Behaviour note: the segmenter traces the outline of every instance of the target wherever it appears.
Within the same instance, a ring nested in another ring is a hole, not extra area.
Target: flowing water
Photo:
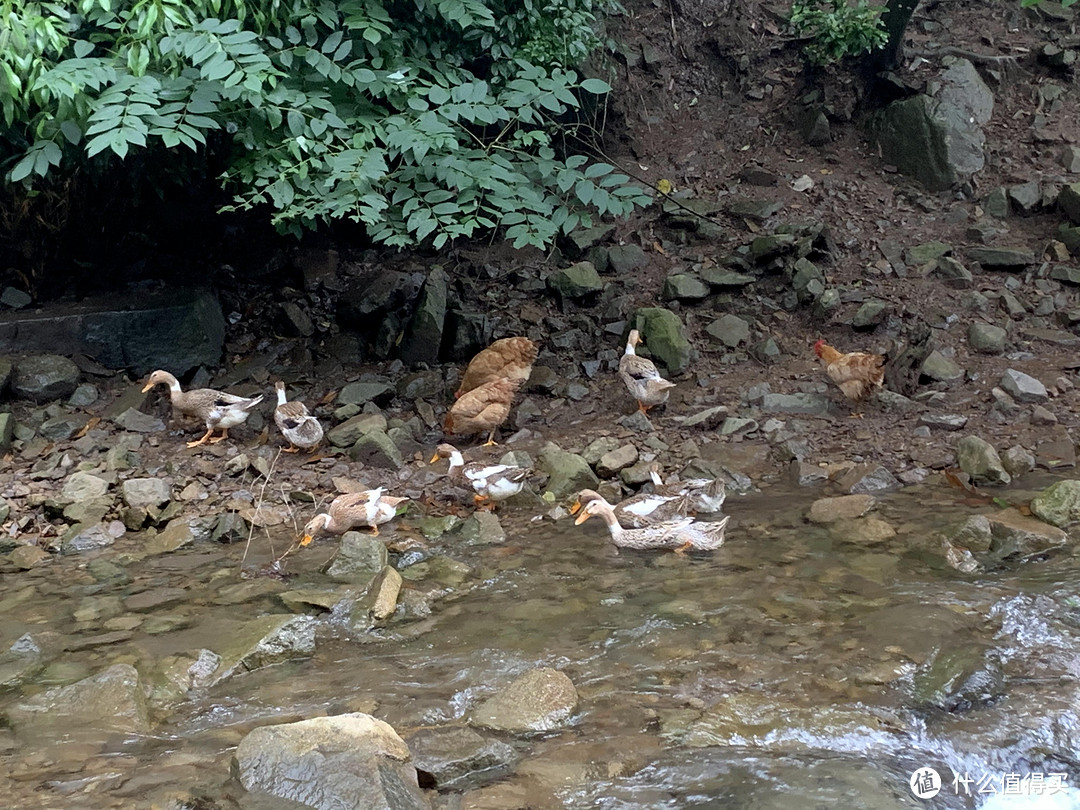
[[[726,546],[709,556],[613,551],[598,520],[579,527],[505,510],[506,544],[432,546],[463,564],[441,580],[445,594],[430,609],[364,633],[352,633],[335,614],[320,613],[315,655],[237,675],[209,689],[171,694],[161,674],[171,657],[219,647],[238,621],[284,611],[281,592],[327,584],[318,568],[333,554],[335,542],[324,540],[289,557],[292,581],[239,578],[243,545],[198,544],[170,554],[140,557],[138,539],[126,538],[96,556],[119,564],[125,576],[104,576],[90,555],[57,558],[46,567],[1,575],[0,637],[5,649],[25,634],[58,653],[0,697],[0,710],[118,663],[134,664],[151,693],[152,732],[138,736],[87,728],[58,729],[30,722],[0,731],[6,807],[162,807],[173,792],[203,799],[201,807],[262,807],[229,778],[232,751],[246,732],[259,725],[351,711],[369,711],[405,735],[416,727],[460,723],[477,702],[535,666],[558,667],[577,685],[581,706],[569,726],[557,732],[510,741],[522,755],[514,775],[464,797],[467,806],[602,808],[862,808],[998,806],[1008,773],[1080,783],[1080,554],[1071,546],[986,573],[964,575],[946,565],[934,534],[978,511],[946,488],[918,487],[882,497],[877,515],[896,528],[896,537],[868,545],[802,519],[813,495],[777,490],[728,499],[733,523]],[[913,797],[908,778],[924,765],[937,769],[945,782],[938,797],[925,802]],[[1072,792],[1046,788],[1040,807],[1080,806]],[[247,562],[265,562],[270,552],[256,541]],[[145,596],[137,610],[126,598]]]

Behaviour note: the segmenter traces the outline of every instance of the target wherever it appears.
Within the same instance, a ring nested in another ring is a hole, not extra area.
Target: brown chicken
[[[882,387],[884,376],[884,356],[860,352],[841,353],[821,339],[814,344],[814,351],[824,364],[828,376],[852,402],[860,402]]]
[[[464,394],[494,380],[505,379],[526,381],[529,377],[538,352],[537,344],[526,337],[510,337],[498,340],[474,356],[467,367],[454,397],[458,399]]]
[[[484,446],[489,446],[495,444],[493,437],[496,430],[508,417],[513,399],[518,389],[524,382],[523,378],[514,379],[498,378],[462,394],[449,410],[444,422],[444,429],[451,434],[472,434],[490,431]]]

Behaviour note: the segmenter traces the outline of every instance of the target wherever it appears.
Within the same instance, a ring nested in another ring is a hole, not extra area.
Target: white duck
[[[675,384],[663,378],[652,361],[636,354],[635,348],[641,341],[640,332],[633,328],[629,334],[624,353],[619,364],[619,374],[630,393],[638,403],[639,410],[646,414],[649,408],[667,402],[671,389]]]
[[[441,458],[450,459],[449,475],[451,479],[468,486],[474,491],[474,502],[479,506],[505,500],[520,492],[531,471],[518,466],[498,464],[492,465],[475,462],[466,464],[460,451],[451,445],[445,443],[438,445],[430,463],[434,463]]]

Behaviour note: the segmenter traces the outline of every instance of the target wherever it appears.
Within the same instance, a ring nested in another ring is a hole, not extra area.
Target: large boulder
[[[665,366],[670,373],[677,374],[685,370],[690,360],[690,344],[685,334],[685,329],[677,314],[667,309],[656,307],[647,307],[636,310],[633,319],[634,327],[639,330],[644,344],[652,358]]]
[[[549,476],[546,489],[558,500],[575,493],[584,488],[596,488],[599,484],[599,480],[585,459],[581,456],[564,450],[550,442],[541,449],[538,460],[538,468]]]
[[[432,364],[437,361],[441,344],[447,309],[447,300],[449,277],[441,267],[435,266],[430,271],[422,287],[416,309],[405,332],[399,351],[400,357],[406,364],[413,365],[420,363]]]
[[[354,713],[328,717],[319,717],[292,723],[264,726],[254,729],[240,743],[235,753],[234,770],[241,783],[249,792],[267,794],[292,801],[317,810],[344,810],[351,808],[370,810],[430,810],[431,805],[419,787],[408,747],[390,725],[367,714]]]
[[[69,397],[75,390],[78,385],[80,373],[78,368],[70,359],[57,355],[48,354],[31,356],[16,361],[10,385],[12,393],[15,397],[41,403]]]
[[[207,289],[169,289],[154,293],[143,291],[85,299],[77,304],[52,305],[34,312],[5,313],[0,316],[0,352],[49,352],[66,355],[85,354],[108,368],[127,368],[139,377],[160,366],[180,376],[201,365],[215,366],[220,362],[225,332],[225,321],[217,297]]]

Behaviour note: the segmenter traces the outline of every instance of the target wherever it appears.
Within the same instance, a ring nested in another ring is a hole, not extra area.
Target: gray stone
[[[434,370],[421,371],[406,375],[397,382],[397,394],[405,400],[428,399],[435,399],[444,396],[445,386],[442,375],[439,371]]]
[[[1080,285],[1080,267],[1064,265],[1057,265],[1050,270],[1049,277],[1052,279],[1058,280],[1071,285]]]
[[[841,477],[837,482],[840,488],[852,494],[869,494],[900,489],[903,485],[890,471],[881,465],[863,464],[857,464]]]
[[[445,270],[435,265],[430,271],[421,289],[416,308],[405,332],[399,350],[399,356],[406,363],[412,365],[419,363],[433,364],[437,361],[441,344],[446,315],[449,278]]]
[[[134,408],[129,408],[117,416],[114,420],[115,424],[128,431],[139,433],[156,433],[165,432],[166,426],[160,418],[145,413]]]
[[[722,436],[737,435],[742,435],[755,432],[760,428],[757,421],[751,418],[739,417],[728,417],[722,424],[719,431]]]
[[[1000,354],[1004,352],[1007,334],[1006,330],[998,326],[977,321],[970,324],[968,332],[968,343],[972,350],[984,354]]]
[[[348,531],[341,538],[338,551],[326,570],[326,574],[335,580],[354,584],[365,585],[380,571],[388,565],[388,554],[385,543],[377,537],[354,531]]]
[[[1057,204],[1073,224],[1080,225],[1080,182],[1075,182],[1064,187],[1059,194]]]
[[[1017,213],[1028,216],[1037,212],[1041,204],[1041,187],[1039,181],[1029,181],[1029,182],[1012,186],[1007,189],[1008,197]]]
[[[1021,269],[1037,262],[1034,252],[1026,248],[1014,247],[991,247],[973,246],[966,249],[965,254],[969,260],[978,262],[985,269],[1013,271]]]
[[[110,485],[108,481],[84,471],[75,471],[68,476],[61,491],[60,498],[63,503],[68,503],[102,497],[107,493]]]
[[[553,443],[549,442],[541,449],[538,460],[538,469],[549,476],[546,488],[558,501],[585,488],[596,488],[599,484],[599,480],[583,457],[564,450]]]
[[[623,276],[636,270],[646,264],[647,258],[642,248],[634,244],[616,245],[609,248],[608,253],[609,264],[612,271],[618,275]]]
[[[387,425],[386,418],[381,414],[359,414],[332,428],[326,434],[327,439],[333,446],[347,448],[353,446],[360,437],[369,432],[375,430],[385,431]]]
[[[875,299],[870,299],[863,303],[852,317],[851,324],[854,329],[865,329],[872,328],[882,323],[891,308],[886,302]]]
[[[454,534],[460,537],[463,543],[467,545],[493,545],[505,543],[506,534],[498,518],[494,513],[479,511],[474,513],[464,520],[459,527],[454,530]]]
[[[339,405],[363,405],[369,402],[374,402],[381,407],[387,406],[397,393],[395,387],[389,383],[381,382],[351,382],[342,387],[335,400]]]
[[[777,362],[780,358],[781,352],[779,347],[775,340],[772,336],[767,336],[762,339],[755,342],[749,349],[750,354],[761,363],[770,364]]]
[[[216,518],[209,536],[209,541],[229,544],[247,540],[250,536],[250,528],[248,523],[242,516],[235,512],[225,512]]]
[[[100,549],[112,545],[117,538],[106,524],[99,523],[93,525],[77,524],[68,529],[62,536],[60,540],[61,552],[65,554],[76,554]]]
[[[1065,168],[1067,172],[1074,173],[1080,173],[1080,147],[1072,145],[1065,147],[1062,152],[1061,163]]]
[[[763,411],[769,413],[804,414],[824,414],[828,412],[830,404],[829,398],[823,394],[805,393],[788,394],[768,393],[762,397],[761,407]]]
[[[84,408],[88,407],[98,400],[99,396],[99,392],[97,387],[91,383],[84,383],[77,386],[68,401],[68,404],[73,407]]]
[[[972,273],[957,260],[952,257],[940,257],[928,266],[928,274],[940,278],[945,285],[954,289],[969,289],[973,287],[974,281]]]
[[[351,614],[352,627],[357,630],[365,629],[371,626],[371,622],[382,622],[394,615],[403,582],[401,575],[393,568],[387,565],[372,578],[364,597]]]
[[[405,740],[413,756],[413,763],[417,770],[429,775],[437,790],[467,790],[511,774],[519,758],[515,750],[504,742],[483,736],[468,727],[437,727],[424,729],[414,733]]]
[[[107,496],[76,501],[67,505],[63,510],[64,519],[72,523],[79,523],[89,525],[101,523],[113,506],[113,499]]]
[[[289,801],[289,806],[316,808],[320,810],[345,810],[349,808],[379,810],[431,810],[431,804],[418,786],[416,770],[407,745],[387,723],[365,714],[353,713],[257,727],[241,740],[235,754],[235,771],[243,787],[253,795],[265,794]]]
[[[1014,445],[1001,454],[1002,464],[1012,478],[1016,479],[1032,471],[1035,467],[1036,460],[1034,454],[1029,451],[1021,445]]]
[[[157,368],[165,368],[180,376],[201,365],[213,367],[219,364],[224,340],[225,322],[217,297],[209,291],[170,287],[157,292],[140,291],[85,299],[78,304],[58,305],[31,312],[0,315],[0,352],[49,352],[68,355],[85,354],[109,369],[127,368],[140,377]]]
[[[795,292],[800,302],[805,303],[818,300],[826,289],[826,279],[822,270],[806,258],[799,258],[794,265],[794,273],[792,277],[792,288]]]
[[[792,480],[796,485],[801,487],[812,486],[823,483],[829,478],[826,471],[821,468],[807,462],[799,460],[792,460],[790,468],[790,476]]]
[[[1046,408],[1040,405],[1034,405],[1032,409],[1030,420],[1032,425],[1037,426],[1049,426],[1056,425],[1058,421],[1057,417],[1050,411]]]
[[[1048,401],[1049,397],[1045,386],[1037,379],[1022,372],[1010,368],[1005,371],[999,383],[1000,387],[1016,401],[1024,403],[1042,403]]]
[[[580,299],[597,294],[603,290],[604,284],[592,262],[582,261],[574,264],[569,267],[555,271],[548,276],[546,281],[548,288],[563,298]]]
[[[182,518],[178,517],[170,521],[160,532],[148,538],[143,547],[143,551],[148,554],[167,554],[192,545],[195,541],[195,533],[189,518]]]
[[[649,307],[639,309],[633,314],[633,325],[639,330],[645,346],[653,358],[665,366],[671,374],[679,374],[685,370],[690,361],[690,347],[682,322],[675,313],[663,308]]]
[[[963,711],[972,707],[993,702],[1003,696],[1004,676],[995,656],[988,656],[988,646],[980,642],[974,642],[938,649],[931,658],[917,669],[912,678],[912,697],[915,705],[925,710],[931,708],[952,712]]]
[[[597,473],[603,477],[612,477],[624,468],[634,464],[638,459],[638,449],[634,444],[628,443],[604,454],[598,461],[596,467]]]
[[[8,412],[0,413],[0,452],[5,452],[11,448],[14,434],[15,420],[14,415]]]
[[[159,507],[171,500],[171,491],[168,483],[160,478],[140,478],[124,480],[121,485],[121,492],[124,502],[130,507]]]
[[[945,356],[939,351],[935,349],[928,354],[924,360],[920,371],[921,375],[927,377],[932,380],[946,382],[955,380],[964,376],[964,370],[955,361]]]
[[[720,341],[725,345],[732,348],[748,341],[750,333],[750,326],[748,322],[737,316],[730,314],[726,314],[714,321],[706,327],[706,332]]]
[[[49,419],[42,423],[38,430],[38,434],[43,438],[54,442],[65,441],[75,434],[86,422],[85,418],[65,413]]]
[[[710,430],[715,428],[721,424],[728,415],[728,408],[724,406],[715,406],[690,415],[683,420],[682,427],[700,427],[705,430]]]
[[[793,233],[773,233],[755,237],[752,241],[750,247],[750,258],[756,264],[766,264],[774,260],[787,255],[795,251],[798,240]]]
[[[10,386],[11,392],[16,398],[27,399],[40,403],[69,397],[77,387],[80,374],[78,367],[68,358],[55,355],[35,355],[15,361]]]
[[[712,266],[701,269],[700,274],[701,279],[714,288],[740,288],[755,282],[757,277],[733,271],[723,266]]]
[[[979,484],[1004,485],[1010,483],[1011,477],[1006,471],[995,448],[987,442],[977,436],[966,436],[958,441],[956,447],[957,465],[970,476],[973,482]]]
[[[623,444],[620,440],[611,436],[604,436],[593,440],[581,453],[581,457],[591,466],[595,466],[603,455],[619,448]]]
[[[615,224],[601,223],[588,228],[577,228],[566,237],[566,241],[570,247],[573,255],[578,256],[604,242],[615,231]]]
[[[367,432],[360,436],[348,452],[350,457],[353,461],[362,462],[370,466],[391,469],[401,469],[404,465],[404,460],[401,451],[386,432],[377,428]]]
[[[286,614],[268,614],[252,620],[222,626],[217,643],[221,648],[214,651],[220,658],[220,664],[212,673],[208,674],[203,685],[209,687],[241,673],[302,657],[309,657],[314,652],[316,620],[311,616]]]
[[[295,302],[282,302],[280,306],[281,317],[280,322],[284,333],[291,336],[298,336],[309,337],[314,334],[315,329],[311,319],[307,312]]]
[[[633,413],[621,417],[617,420],[617,424],[629,430],[640,433],[650,433],[655,432],[655,428],[647,415],[636,409]]]
[[[711,291],[709,285],[699,278],[693,275],[680,273],[668,276],[663,287],[662,298],[666,300],[700,301],[707,297]]]
[[[49,689],[33,697],[8,707],[7,718],[20,737],[26,739],[48,739],[69,734],[74,731],[88,729],[126,734],[142,734],[149,731],[150,725],[147,704],[137,670],[129,664],[116,664],[96,674],[66,686]]]
[[[1056,482],[1043,490],[1030,502],[1030,508],[1033,515],[1043,521],[1061,528],[1067,528],[1080,522],[1080,480],[1068,479]]]
[[[27,293],[14,287],[9,286],[4,288],[0,296],[0,304],[15,309],[22,309],[31,304],[33,300],[31,296]]]
[[[987,516],[990,523],[993,540],[990,551],[991,555],[999,560],[1015,556],[1026,556],[1064,545],[1069,538],[1065,531],[1035,518],[1023,516],[1015,509],[1007,508]]]
[[[904,260],[908,265],[919,267],[951,254],[954,246],[937,240],[908,247],[904,250]]]
[[[955,546],[979,552],[989,550],[992,543],[992,531],[989,519],[984,515],[973,515],[965,520],[962,524],[948,534],[949,541]]]
[[[968,420],[966,416],[955,414],[924,414],[919,418],[919,423],[935,430],[952,431],[956,431],[960,430],[967,424]]]
[[[538,668],[528,672],[476,707],[469,715],[470,724],[516,734],[552,731],[565,725],[577,709],[579,698],[572,681],[562,672],[549,668]]]
[[[869,494],[853,494],[843,496],[824,498],[812,502],[808,515],[809,522],[820,524],[828,524],[843,520],[853,520],[861,517],[871,510],[876,504],[876,498]]]
[[[1005,219],[1010,215],[1011,209],[1006,188],[998,187],[991,190],[982,201],[983,207],[987,215],[1000,219]]]

